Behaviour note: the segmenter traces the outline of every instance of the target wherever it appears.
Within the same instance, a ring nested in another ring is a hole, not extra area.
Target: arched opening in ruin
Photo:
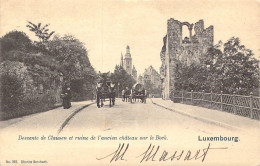
[[[196,35],[195,34],[195,31],[193,27],[192,29],[192,36]]]
[[[189,43],[190,41],[190,32],[187,25],[183,25],[182,28],[182,43]]]

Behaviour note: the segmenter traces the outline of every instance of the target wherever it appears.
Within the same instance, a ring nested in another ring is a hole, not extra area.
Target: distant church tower
[[[123,60],[123,55],[121,51],[121,58],[120,65],[122,68],[124,63]]]
[[[122,53],[121,52],[120,66],[124,68],[123,69],[137,81],[137,69],[136,71],[135,66],[132,65],[132,60],[130,50],[130,48],[127,44],[125,56],[124,58]]]
[[[126,54],[125,55],[123,67],[129,75],[132,75],[132,60],[130,52],[130,48],[127,44],[126,50]]]

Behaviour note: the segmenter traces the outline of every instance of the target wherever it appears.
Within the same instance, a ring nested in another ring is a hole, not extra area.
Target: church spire
[[[126,53],[130,54],[130,48],[128,44],[126,47]]]
[[[123,67],[123,55],[121,51],[121,57],[120,66]]]
[[[129,45],[126,46],[126,51],[125,58],[128,59],[130,58],[131,60],[131,56],[130,49]]]

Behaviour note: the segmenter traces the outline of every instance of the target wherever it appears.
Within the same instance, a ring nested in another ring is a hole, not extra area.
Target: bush
[[[8,112],[17,111],[19,107],[19,106],[22,102],[23,96],[24,98],[23,87],[23,82],[17,75],[6,73],[5,73],[1,75],[1,112]]]

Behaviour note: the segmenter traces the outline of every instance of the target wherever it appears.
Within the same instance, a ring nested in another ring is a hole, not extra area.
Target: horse
[[[112,107],[112,105],[115,105],[115,84],[114,84],[110,81],[104,81],[106,82],[101,82],[97,83],[96,90],[97,94],[97,98],[96,100],[98,109],[99,108],[104,106],[105,99],[108,98],[110,103],[109,104],[110,107]],[[100,104],[101,102],[101,106]]]

